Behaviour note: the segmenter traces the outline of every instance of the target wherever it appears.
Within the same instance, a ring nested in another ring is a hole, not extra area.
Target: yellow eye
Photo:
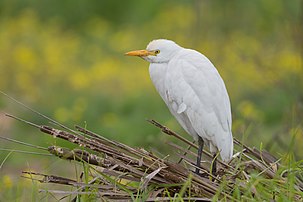
[[[156,55],[160,53],[160,50],[155,50],[155,53]]]

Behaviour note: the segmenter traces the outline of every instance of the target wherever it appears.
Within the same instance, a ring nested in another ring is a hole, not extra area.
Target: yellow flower
[[[10,176],[6,175],[4,175],[2,181],[4,188],[9,189],[13,186],[13,182]]]

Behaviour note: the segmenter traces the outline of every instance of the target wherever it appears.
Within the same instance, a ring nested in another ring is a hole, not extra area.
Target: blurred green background
[[[250,146],[263,147],[278,156],[293,150],[297,159],[303,159],[303,130],[302,126],[303,110],[303,3],[299,0],[286,1],[282,0],[234,0],[230,1],[218,0],[173,0],[168,1],[152,0],[107,1],[93,0],[89,1],[69,0],[64,1],[0,0],[0,89],[33,108],[71,127],[76,123],[112,139],[134,146],[143,147],[147,149],[153,148],[165,154],[170,148],[164,143],[171,139],[146,122],[146,118],[153,118],[168,126],[191,140],[180,127],[171,115],[150,81],[148,73],[148,63],[138,58],[124,57],[124,53],[130,50],[145,48],[151,39],[164,38],[173,40],[184,47],[195,49],[203,53],[214,63],[224,80],[231,98],[233,118],[233,133],[235,137],[242,140]],[[47,124],[45,120],[27,111],[0,94],[1,115],[0,120],[0,135],[14,138],[34,144],[46,146],[58,141],[27,126],[4,117],[3,112],[15,114],[36,123]],[[21,169],[17,165],[25,165],[33,156],[15,153],[4,162],[0,175],[12,172],[19,176]],[[0,140],[0,148],[16,148],[20,146]],[[1,152],[1,163],[8,153]]]

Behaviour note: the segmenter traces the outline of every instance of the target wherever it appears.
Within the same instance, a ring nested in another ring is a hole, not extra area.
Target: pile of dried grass
[[[64,148],[57,146],[51,146],[47,149],[50,153],[62,159],[77,161],[85,163],[91,171],[85,174],[89,175],[91,180],[87,183],[57,176],[32,172],[24,172],[24,176],[43,183],[54,183],[74,187],[74,191],[69,192],[57,190],[45,190],[54,193],[62,193],[70,195],[92,194],[97,197],[110,200],[133,200],[138,199],[146,201],[160,201],[171,200],[176,196],[180,197],[184,200],[210,201],[212,199],[219,199],[233,200],[236,192],[239,196],[249,191],[253,195],[260,194],[250,182],[251,174],[258,176],[262,176],[266,179],[273,179],[278,181],[284,187],[287,183],[286,178],[277,174],[279,166],[279,160],[267,152],[255,149],[242,144],[236,139],[234,141],[237,151],[232,160],[228,164],[218,161],[217,176],[211,176],[209,169],[211,165],[211,159],[209,153],[204,151],[203,156],[207,161],[202,163],[201,176],[194,174],[196,154],[188,148],[197,148],[197,145],[188,141],[166,127],[153,120],[149,122],[160,128],[164,133],[175,137],[180,141],[188,145],[188,147],[180,146],[174,143],[168,143],[181,159],[177,162],[157,157],[156,155],[141,148],[140,149],[131,147],[116,141],[110,140],[77,125],[74,131],[56,122],[53,122],[62,128],[61,130],[48,126],[39,125],[26,121],[11,115],[6,115],[8,116],[36,127],[43,132],[52,136],[66,140],[79,146],[80,149],[74,149]],[[296,185],[295,189],[299,191],[303,191],[303,183],[296,177]],[[274,200],[276,193],[268,191]],[[300,199],[300,195],[293,197]],[[264,184],[265,190],[267,185]]]

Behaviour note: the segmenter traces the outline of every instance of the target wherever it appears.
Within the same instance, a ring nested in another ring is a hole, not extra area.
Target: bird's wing
[[[167,86],[169,98],[176,106],[171,108],[178,113],[185,113],[189,119],[194,130],[201,136],[209,140],[215,146],[222,150],[231,150],[221,148],[230,146],[232,140],[231,129],[231,114],[230,103],[226,88],[224,83],[218,72],[211,62],[203,55],[195,51],[186,49],[183,54],[181,54],[170,63],[167,75]]]
[[[229,132],[231,129],[231,125],[232,121],[231,116],[231,110],[229,97],[223,80],[217,70],[211,62],[203,55],[195,51],[191,51],[196,54],[191,54],[191,60],[182,59],[183,66],[182,70],[185,82],[189,85],[199,98],[202,104],[206,106],[209,110],[215,113],[224,130]]]

